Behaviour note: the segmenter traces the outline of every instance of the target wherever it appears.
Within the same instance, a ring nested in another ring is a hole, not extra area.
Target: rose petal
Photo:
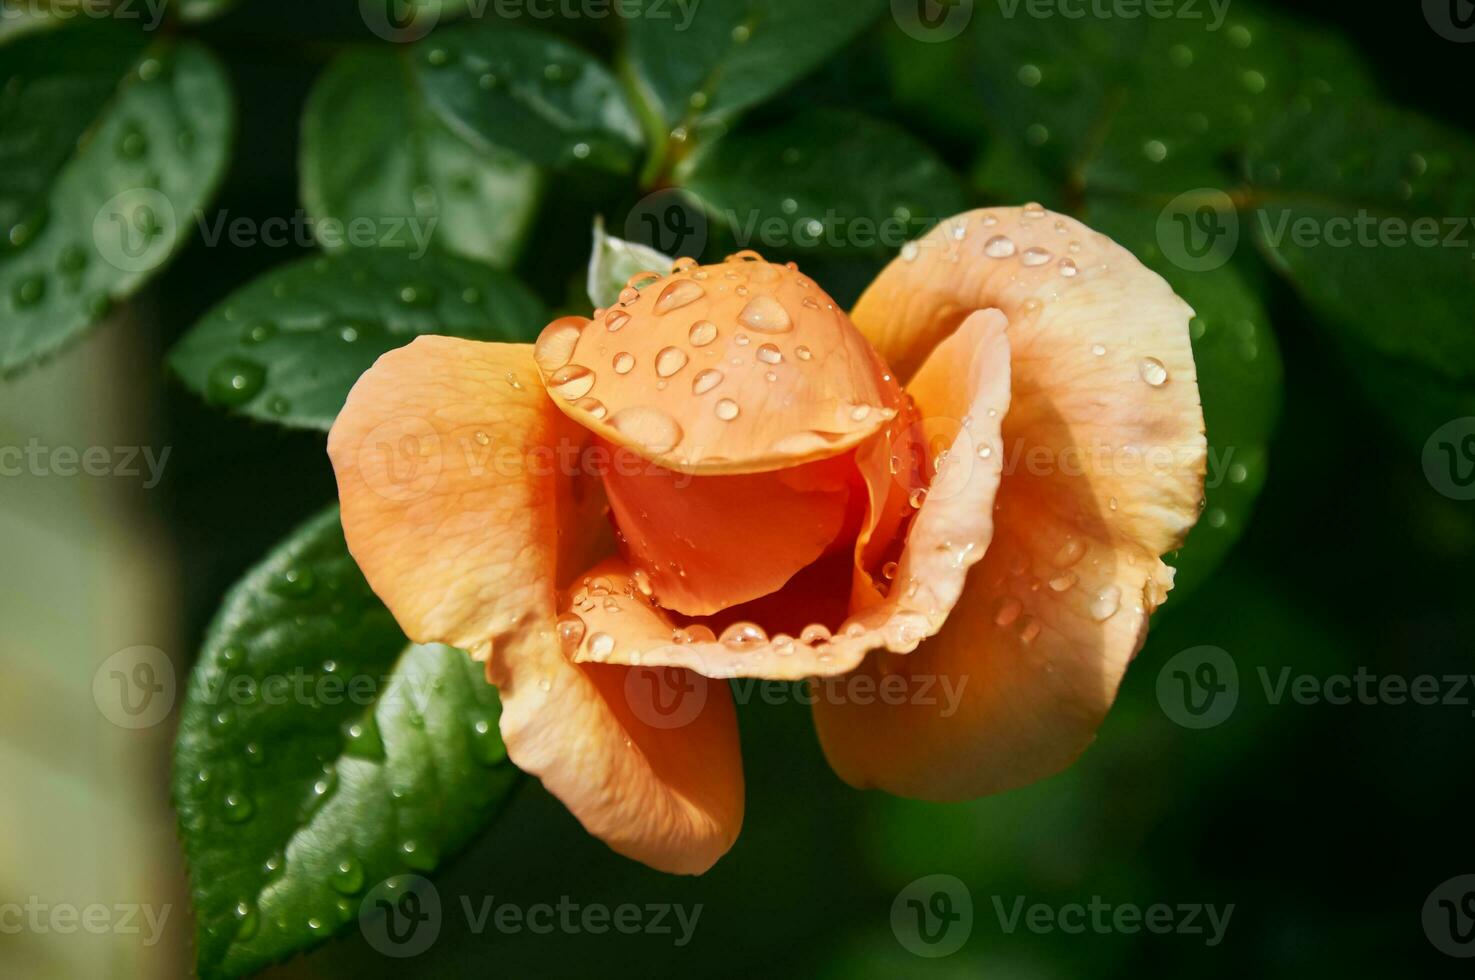
[[[956,462],[938,479],[912,520],[894,584],[886,598],[856,613],[833,635],[768,636],[760,623],[732,624],[718,640],[615,649],[599,659],[615,662],[684,667],[709,677],[756,677],[786,679],[833,675],[853,670],[871,649],[885,648],[900,653],[909,652],[940,627],[962,592],[968,569],[986,553],[992,532],[992,505],[999,483],[1001,455],[995,451],[979,456],[980,446],[997,447],[1001,422],[1009,407],[1009,351],[1003,316],[993,310],[979,312],[947,339],[913,382],[917,411],[925,418],[958,420],[949,451]],[[585,648],[575,656],[592,660]]]
[[[850,783],[932,800],[969,798],[1031,782],[1066,767],[1086,747],[1113,700],[1123,672],[1143,641],[1148,617],[1171,586],[1171,572],[1158,557],[1179,544],[1199,513],[1206,447],[1187,326],[1193,311],[1124,249],[1067,217],[1030,207],[973,212],[945,223],[919,244],[915,258],[894,260],[857,304],[856,322],[901,371],[914,369],[966,311],[993,304],[1007,313],[1013,360],[1013,404],[1005,422],[1003,447],[1009,470],[999,491],[994,542],[969,578],[966,593],[941,631],[908,658],[872,657],[863,668],[878,675],[896,670],[964,690],[957,711],[948,715],[941,703],[816,704],[816,725],[831,765]]]
[[[695,476],[671,471],[642,460],[639,467],[612,466],[605,472],[605,486],[628,561],[646,573],[663,607],[694,616],[707,615],[779,590],[797,572],[824,553],[841,535],[856,485],[853,460],[849,455],[768,473],[708,476]]]
[[[555,410],[539,383],[528,345],[485,343],[427,335],[382,356],[355,384],[331,431],[327,445],[338,481],[344,531],[350,549],[367,579],[410,638],[418,642],[445,642],[484,658],[491,645],[516,645],[552,625],[561,550],[566,561],[599,548],[604,533],[596,487],[561,474],[555,449],[561,444],[578,446],[587,436]],[[583,502],[576,506],[575,495],[582,486]]]
[[[663,871],[695,874],[705,871],[734,843],[743,821],[744,789],[735,712],[728,687],[682,670],[571,662],[553,641],[492,658],[490,678],[499,688],[503,706],[501,729],[510,757],[523,770],[535,775],[586,827],[616,851]],[[561,600],[565,613],[559,631],[570,650],[577,643],[625,647],[670,639],[670,623],[640,595],[626,565],[611,559],[577,578]]]
[[[707,475],[764,472],[843,454],[877,431],[896,410],[881,379],[885,369],[846,315],[819,286],[794,268],[766,263],[753,253],[742,253],[722,263],[702,267],[683,259],[670,274],[646,273],[635,277],[619,303],[591,320],[565,317],[548,324],[538,341],[538,365],[559,409],[609,442],[629,448],[668,469]]]

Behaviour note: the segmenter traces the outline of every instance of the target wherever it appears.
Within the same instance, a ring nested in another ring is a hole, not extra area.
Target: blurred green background
[[[730,112],[702,114],[673,142],[656,97],[579,153],[524,126],[525,146],[484,146],[502,122],[456,102],[488,167],[466,199],[496,206],[479,222],[465,200],[444,209],[442,233],[466,262],[511,270],[550,311],[580,306],[593,217],[603,214],[617,236],[651,190],[686,186],[709,211],[709,259],[734,243],[723,208],[791,216],[829,208],[882,220],[905,197],[919,226],[967,207],[1039,200],[1107,229],[1171,279],[1205,323],[1195,334],[1212,442],[1248,469],[1211,489],[1208,518],[1179,558],[1185,587],[1163,607],[1095,746],[1066,774],[997,798],[941,807],[850,790],[825,765],[804,706],[740,706],[749,804],[735,849],[701,879],[666,877],[608,852],[533,780],[523,780],[498,817],[434,877],[446,913],[438,941],[412,961],[383,957],[356,929],[266,973],[278,977],[681,975],[965,976],[1018,977],[1451,975],[1469,968],[1435,948],[1420,914],[1434,887],[1475,867],[1466,800],[1475,708],[1466,704],[1272,704],[1256,673],[1416,675],[1470,674],[1475,505],[1430,485],[1427,441],[1439,425],[1472,414],[1472,247],[1299,253],[1251,241],[1260,211],[1277,203],[1324,216],[1360,206],[1391,214],[1472,217],[1468,47],[1434,28],[1439,12],[1315,2],[1229,6],[1221,31],[1178,19],[1003,16],[1004,4],[979,2],[959,36],[937,44],[907,34],[907,17],[882,3],[785,5],[704,0],[691,22],[758,13],[792,32],[754,76],[776,84]],[[167,353],[235,289],[310,252],[306,245],[209,245],[189,228],[172,263],[146,283],[102,286],[116,300],[80,317],[48,305],[59,340],[34,367],[17,337],[41,330],[26,292],[29,231],[4,245],[0,446],[170,446],[163,482],[23,473],[0,480],[0,903],[148,903],[173,909],[157,945],[136,935],[0,929],[0,977],[175,976],[194,968],[195,925],[168,792],[175,720],[134,732],[111,724],[92,698],[93,671],[115,650],[154,645],[175,664],[181,690],[223,594],[335,493],[321,433],[236,404]],[[469,15],[455,3],[412,48],[374,36],[370,6],[198,1],[170,12],[158,37],[191,37],[216,52],[237,114],[217,192],[161,181],[181,205],[259,222],[296,214],[396,213],[370,186],[416,133],[395,131],[387,95],[325,114],[317,155],[303,158],[307,98],[331,64],[426,48],[451,31],[535,30],[564,38],[608,65],[626,87],[633,72],[677,91],[705,55],[697,41],[679,37],[644,53],[616,18]],[[0,215],[21,227],[49,166],[25,86],[50,6],[7,4],[0,49]],[[700,902],[700,923],[685,947],[662,935],[473,933],[460,904]],[[1050,904],[1234,903],[1223,943],[1188,935],[1005,932],[992,906],[1021,896]],[[1228,650],[1240,673],[1239,703],[1226,722],[1202,731],[1175,725],[1157,697],[1159,670],[1174,653],[1205,644]],[[892,900],[916,878],[954,874],[973,896],[973,930],[962,950],[939,960],[913,956],[892,931]],[[1226,265],[1200,273],[1172,263],[1156,219],[1181,192],[1222,189],[1237,207],[1241,243]],[[767,251],[800,264],[847,305],[895,250],[848,243]],[[784,173],[769,157],[807,128],[816,165]],[[1192,50],[1183,78],[1160,75],[1152,58],[1176,65]],[[49,93],[63,105],[93,97],[81,86]],[[1269,87],[1247,120],[1237,108]],[[378,109],[390,131],[370,142]]]

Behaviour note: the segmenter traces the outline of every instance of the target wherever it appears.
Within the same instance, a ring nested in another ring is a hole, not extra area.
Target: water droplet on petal
[[[664,378],[670,377],[680,371],[688,362],[688,356],[684,351],[676,347],[668,346],[659,351],[656,357],[655,365],[658,376]]]
[[[714,369],[707,369],[698,373],[693,380],[692,389],[694,395],[701,395],[713,389],[725,379],[721,371]]]
[[[615,641],[612,635],[604,632],[597,632],[589,638],[589,648],[591,656],[596,660],[605,659],[614,651]]]
[[[740,409],[736,401],[724,398],[718,401],[715,406],[714,411],[717,417],[724,421],[730,421],[734,419],[739,415]]]
[[[1166,383],[1169,377],[1168,371],[1161,361],[1152,357],[1145,357],[1139,363],[1139,372],[1143,380],[1148,384],[1154,387],[1160,386]]]
[[[688,279],[680,279],[670,283],[662,290],[653,308],[654,314],[661,315],[688,305],[702,298],[705,294],[703,287],[695,281]]]
[[[1006,236],[998,235],[991,238],[985,243],[984,250],[985,255],[992,258],[1006,258],[1015,254],[1016,247],[1013,241]]]
[[[772,344],[762,344],[757,351],[757,358],[764,363],[775,364],[782,362],[783,358],[782,354],[776,346]]]
[[[549,384],[554,393],[567,400],[571,401],[584,397],[592,388],[596,379],[593,371],[578,364],[569,364],[556,371],[549,379]]]
[[[1114,585],[1108,585],[1095,594],[1089,605],[1089,614],[1098,622],[1107,620],[1117,611],[1120,601],[1120,589]]]
[[[750,622],[739,622],[732,624],[725,628],[720,636],[720,641],[725,645],[731,648],[740,649],[756,646],[768,642],[768,637],[765,631],[759,626]]]
[[[642,406],[634,406],[620,410],[613,418],[611,423],[616,430],[646,451],[659,454],[667,452],[679,444],[684,434],[677,421],[661,409]]]
[[[1030,247],[1023,252],[1021,258],[1021,262],[1024,266],[1031,267],[1036,267],[1045,264],[1051,260],[1051,254],[1047,249],[1036,247]]]
[[[738,316],[739,322],[760,333],[782,333],[792,329],[792,320],[782,305],[775,299],[769,296],[759,296],[750,300]]]
[[[534,347],[534,359],[540,369],[546,373],[551,373],[567,364],[571,359],[583,328],[588,321],[580,317],[565,317],[552,322],[541,332]]]
[[[691,325],[688,335],[689,341],[693,347],[703,347],[713,342],[718,337],[718,328],[709,320],[699,320]]]
[[[623,375],[629,373],[634,367],[636,362],[634,356],[627,352],[620,352],[615,355],[612,362],[613,368],[616,374]]]
[[[795,354],[800,361],[808,361],[812,358],[812,353],[808,347],[803,345],[796,347]]]

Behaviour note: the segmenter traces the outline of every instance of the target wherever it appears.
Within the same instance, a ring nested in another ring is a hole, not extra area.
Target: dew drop
[[[364,871],[360,862],[350,855],[342,859],[336,864],[330,877],[331,886],[341,894],[348,895],[356,894],[362,889],[364,882]]]
[[[768,364],[777,364],[782,362],[783,358],[782,354],[776,345],[764,343],[758,348],[756,356],[761,361]]]
[[[670,283],[662,290],[653,308],[654,314],[661,315],[694,303],[705,295],[703,287],[695,281],[688,279],[680,279]]]
[[[795,354],[798,359],[802,361],[809,361],[812,357],[812,352],[806,345],[800,345],[795,350]]]
[[[768,637],[765,631],[759,626],[750,622],[738,622],[730,625],[722,631],[719,639],[722,643],[730,648],[739,649],[748,648],[768,642]]]
[[[1068,538],[1057,551],[1054,557],[1054,562],[1057,567],[1064,568],[1069,567],[1080,561],[1086,551],[1086,544],[1080,538]]]
[[[775,299],[769,296],[759,296],[750,300],[738,316],[738,321],[748,327],[760,333],[782,333],[792,329],[792,320],[782,305]]]
[[[227,822],[238,824],[248,821],[254,814],[254,803],[244,792],[232,791],[226,794],[223,801],[224,805],[224,818]]]
[[[805,626],[799,635],[799,642],[809,646],[814,646],[829,642],[832,636],[831,632],[825,625],[815,623]]]
[[[623,327],[631,318],[630,314],[622,310],[613,310],[608,313],[605,318],[605,325],[608,331],[613,332],[617,331]]]
[[[623,375],[629,373],[634,367],[636,362],[634,356],[627,352],[620,352],[615,355],[612,362],[613,368],[616,374]]]
[[[655,362],[656,372],[660,378],[668,378],[680,371],[688,362],[688,355],[682,350],[673,346],[667,346],[658,352]]]
[[[1099,622],[1107,620],[1117,611],[1120,601],[1120,589],[1114,585],[1108,585],[1096,593],[1092,598],[1089,604],[1089,612],[1092,618]]]
[[[655,407],[633,406],[621,410],[613,417],[612,424],[617,431],[649,452],[656,453],[665,453],[681,442],[684,433],[677,421],[664,411]]]
[[[1139,363],[1139,373],[1143,380],[1148,384],[1154,387],[1160,387],[1168,381],[1169,374],[1164,364],[1158,359],[1151,357],[1145,357]]]
[[[738,403],[731,399],[719,399],[715,406],[714,411],[718,418],[724,421],[730,421],[734,419],[739,415],[740,409]]]
[[[571,401],[584,397],[592,388],[595,382],[594,372],[587,368],[577,364],[570,364],[561,368],[550,377],[549,382],[553,392],[566,400]]]
[[[225,358],[211,370],[207,383],[207,391],[212,401],[222,405],[234,406],[246,403],[258,394],[265,382],[266,370],[260,364],[241,358]]]
[[[999,235],[991,237],[985,244],[984,249],[985,255],[992,258],[1006,258],[1015,254],[1016,247],[1013,241],[1006,236]]]
[[[1036,247],[1030,247],[1023,252],[1021,258],[1021,262],[1024,266],[1031,267],[1035,267],[1048,263],[1052,257],[1050,252],[1044,248]]]
[[[611,634],[603,632],[596,632],[589,638],[589,648],[591,656],[597,661],[604,660],[614,651],[615,641]]]
[[[597,420],[603,419],[607,414],[607,408],[602,402],[594,398],[584,398],[575,403],[575,407],[587,413]]]
[[[1020,621],[1019,632],[1019,637],[1022,643],[1027,645],[1033,642],[1041,630],[1041,626],[1037,620],[1030,616],[1026,616]]]
[[[569,612],[561,615],[557,618],[556,629],[560,642],[565,651],[572,651],[582,641],[585,631],[585,623],[577,614]]]
[[[908,500],[910,506],[914,509],[920,509],[926,500],[927,492],[926,488],[919,488],[912,489],[909,495]]]
[[[718,337],[718,329],[715,324],[707,320],[699,320],[691,325],[688,335],[689,341],[693,347],[704,347],[713,342]]]
[[[567,364],[571,359],[583,328],[588,321],[578,317],[565,317],[552,322],[541,332],[535,344],[533,353],[535,362],[544,373],[551,373]]]
[[[1107,352],[1107,348],[1103,345],[1098,343],[1091,346],[1091,352],[1096,356],[1104,356]]]
[[[714,369],[707,369],[698,373],[693,380],[692,389],[694,395],[701,395],[713,389],[725,379],[721,371]]]

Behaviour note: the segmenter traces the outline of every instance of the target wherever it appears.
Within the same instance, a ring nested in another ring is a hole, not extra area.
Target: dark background
[[[445,976],[745,974],[912,975],[1019,977],[1456,975],[1469,967],[1436,951],[1421,928],[1420,908],[1436,884],[1475,868],[1468,799],[1475,718],[1471,706],[1270,705],[1254,670],[1408,675],[1470,672],[1475,509],[1437,495],[1424,480],[1417,448],[1396,437],[1376,404],[1355,387],[1291,290],[1271,279],[1267,301],[1285,361],[1286,399],[1259,508],[1232,557],[1208,585],[1162,609],[1096,745],[1068,772],[1037,786],[969,804],[934,806],[849,790],[827,768],[802,706],[740,708],[748,786],[746,827],[734,850],[701,879],[666,877],[610,853],[531,780],[493,829],[436,880],[449,913],[440,942],[412,965],[414,974]],[[228,586],[279,539],[335,495],[321,436],[267,428],[209,407],[162,373],[154,379],[157,442],[176,447],[167,481],[149,500],[164,513],[178,553],[184,637],[198,640]],[[334,15],[305,4],[250,2],[200,31],[226,60],[240,100],[236,156],[215,208],[262,219],[296,212],[297,121],[310,83],[344,41],[368,39],[352,12]],[[1393,101],[1468,127],[1472,49],[1434,35],[1416,5],[1301,2],[1280,5],[1351,36],[1376,69]],[[702,903],[701,921],[690,947],[674,948],[668,936],[470,935],[458,903],[486,896],[523,905],[541,901]],[[1003,934],[991,902],[1021,895],[1057,906],[1071,902],[1235,904],[1224,943],[1210,949],[1199,936]],[[295,256],[290,248],[208,249],[195,241],[150,291],[159,356],[231,288]],[[582,273],[592,213],[622,214],[633,201],[595,185],[560,187],[518,272],[553,305]],[[976,919],[968,946],[945,960],[917,960],[898,945],[889,926],[892,898],[913,879],[939,871],[959,876],[972,890]],[[1243,682],[1238,708],[1226,723],[1203,732],[1179,728],[1164,715],[1154,695],[1158,669],[1176,651],[1207,643],[1231,651]],[[916,131],[966,174],[977,147],[889,108],[873,49],[889,20],[784,98],[791,102],[847,98]],[[380,957],[356,933],[276,970],[283,976],[396,976],[406,964]],[[606,37],[570,24],[581,44],[605,52]]]

